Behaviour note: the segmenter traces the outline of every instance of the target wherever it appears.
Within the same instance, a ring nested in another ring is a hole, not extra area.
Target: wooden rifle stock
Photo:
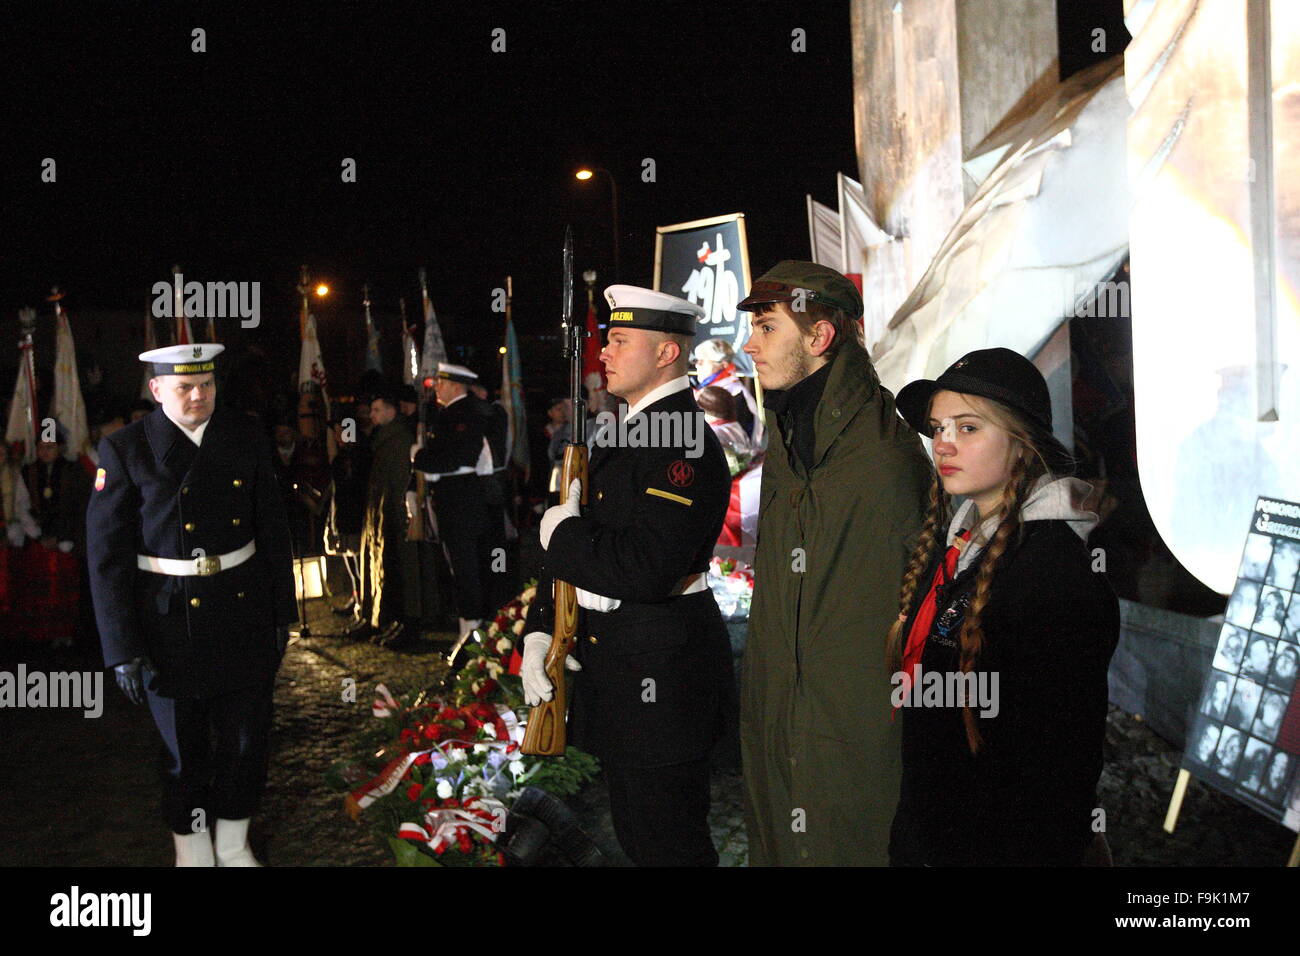
[[[566,733],[567,697],[565,660],[576,642],[579,610],[574,585],[557,579],[553,583],[555,619],[551,643],[545,662],[545,670],[553,688],[552,700],[542,702],[531,709],[521,749],[524,754],[548,756],[562,755],[566,748]],[[561,503],[565,503],[573,479],[581,481],[581,496],[579,504],[585,504],[588,481],[588,450],[586,444],[566,444],[559,491]]]

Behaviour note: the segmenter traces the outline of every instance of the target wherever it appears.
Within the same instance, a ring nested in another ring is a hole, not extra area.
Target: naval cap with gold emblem
[[[461,365],[443,362],[438,362],[437,377],[465,384],[474,384],[479,380],[476,373]]]
[[[611,285],[604,292],[610,311],[608,330],[612,332],[620,328],[635,328],[689,335],[695,334],[697,321],[705,316],[705,310],[697,305],[669,294],[631,285]]]
[[[212,343],[195,343],[183,345],[177,345],[154,349],[139,354],[138,359],[151,365],[153,376],[181,374],[199,374],[216,371],[215,357],[224,350],[224,345]]]

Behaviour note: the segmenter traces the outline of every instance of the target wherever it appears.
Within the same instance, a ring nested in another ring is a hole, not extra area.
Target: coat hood
[[[1099,519],[1096,513],[1082,509],[1081,504],[1092,491],[1092,485],[1073,477],[1051,478],[1045,474],[1035,482],[1021,512],[1022,521],[1027,522],[1039,520],[1064,520],[1084,541]],[[987,519],[972,533],[971,542],[959,559],[956,573],[960,573],[971,565],[995,532],[999,522],[994,519]],[[959,534],[973,525],[976,517],[974,500],[967,499],[956,512],[950,524],[947,541],[949,547]]]

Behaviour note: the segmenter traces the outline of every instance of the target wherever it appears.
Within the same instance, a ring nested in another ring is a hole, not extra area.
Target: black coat
[[[975,670],[999,674],[998,715],[976,718],[984,742],[978,755],[970,754],[959,707],[902,707],[895,717],[902,720],[902,780],[899,804],[891,831],[890,856],[894,864],[967,865],[1078,865],[1091,838],[1107,711],[1107,668],[1119,636],[1118,601],[1103,573],[1094,572],[1088,547],[1063,519],[1025,522],[1020,545],[1005,552],[982,617],[985,644]],[[959,634],[983,554],[941,590],[921,663],[922,672],[959,671]],[[926,589],[920,586],[903,633],[907,634]],[[928,586],[937,570],[937,557],[921,580]]]
[[[575,655],[584,668],[576,677],[570,724],[574,744],[595,754],[607,765],[648,768],[704,758],[711,749],[732,690],[732,667],[726,630],[711,591],[674,597],[669,594],[683,577],[706,570],[726,514],[731,482],[723,451],[687,388],[655,402],[644,411],[698,416],[704,454],[688,459],[681,447],[595,448],[590,459],[588,503],[580,517],[563,520],[552,534],[525,632],[552,630],[554,622],[553,581],[557,578],[624,603],[610,613],[583,610]]]
[[[162,696],[192,698],[212,696],[261,680],[278,662],[275,629],[297,621],[287,518],[272,467],[270,446],[261,431],[237,412],[218,409],[209,421],[199,448],[158,409],[100,441],[100,468],[87,512],[90,584],[107,668],[146,655],[156,667],[157,690]],[[213,557],[236,550],[253,538],[257,552],[242,564],[205,576],[173,576],[137,569],[137,554],[186,559],[201,554]]]

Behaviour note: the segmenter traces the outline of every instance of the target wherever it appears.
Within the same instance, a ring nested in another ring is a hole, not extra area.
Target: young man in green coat
[[[899,792],[899,726],[891,720],[890,679],[885,660],[885,637],[899,610],[899,588],[905,562],[923,521],[932,472],[917,434],[897,415],[893,395],[881,386],[860,338],[861,295],[847,277],[816,263],[784,261],[760,278],[738,307],[753,313],[746,353],[752,357],[765,397],[768,446],[763,469],[754,592],[742,678],[741,740],[746,792],[745,806],[750,865],[886,865],[889,830]]]

